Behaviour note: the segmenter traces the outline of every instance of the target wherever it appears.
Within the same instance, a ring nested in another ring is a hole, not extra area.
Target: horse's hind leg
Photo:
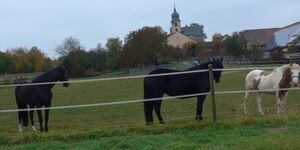
[[[44,131],[43,126],[43,120],[41,110],[37,110],[38,117],[39,119],[40,127],[40,131],[43,132]],[[40,105],[39,104],[37,107],[38,109],[42,107]]]
[[[247,114],[248,114],[248,109],[247,108],[248,102],[248,98],[250,94],[251,93],[247,92],[245,94],[243,105],[244,113]]]
[[[162,101],[160,100],[156,101],[154,101],[154,109],[156,113],[159,120],[160,124],[164,124],[165,123],[161,115],[161,105]]]

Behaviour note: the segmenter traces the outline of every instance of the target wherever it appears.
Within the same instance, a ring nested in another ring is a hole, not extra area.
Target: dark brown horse
[[[51,89],[53,88],[55,84],[51,84],[35,85],[17,86],[15,89],[16,102],[18,107],[18,109],[27,109],[27,106],[32,109],[35,108],[40,108],[44,106],[46,108],[51,107],[52,93]],[[60,66],[56,68],[39,76],[32,80],[32,82],[26,82],[29,83],[40,83],[49,82],[64,81],[68,81],[67,71],[66,71],[65,67],[61,66]],[[37,110],[40,126],[40,131],[48,131],[48,130],[49,109],[45,109],[45,125],[43,129],[43,120],[41,110]],[[28,126],[28,111],[19,111],[18,114],[19,123],[19,127],[18,128],[21,133],[22,130],[22,125],[24,126]],[[33,116],[33,110],[30,110],[30,117],[32,128],[35,132],[36,130],[34,125]],[[69,83],[64,82],[63,85],[64,87],[68,87]]]
[[[210,91],[209,72],[197,72],[193,73],[170,75],[162,76],[146,77],[144,80],[144,99],[162,98],[164,94],[171,96],[192,95],[190,94],[206,93]],[[144,108],[146,124],[153,124],[153,117],[152,113],[154,109],[156,113],[160,122],[161,123],[165,123],[163,119],[160,112],[161,106],[161,100],[157,100],[153,101],[144,101]],[[207,70],[209,64],[212,64],[213,69],[223,69],[222,58],[219,60],[214,60],[210,62],[204,63],[184,71]],[[202,111],[203,105],[206,95],[197,96],[197,102],[196,113],[195,120],[202,120]],[[177,72],[183,72],[178,70],[166,69],[161,68],[152,71],[148,74],[157,74]],[[213,71],[213,77],[216,83],[220,83],[221,71]],[[182,98],[187,98],[186,96]]]

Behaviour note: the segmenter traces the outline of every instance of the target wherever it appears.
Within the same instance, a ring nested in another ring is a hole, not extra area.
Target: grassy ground
[[[142,103],[108,106],[75,109],[55,110],[51,110],[50,115],[49,133],[44,135],[40,133],[33,133],[29,128],[22,133],[17,132],[17,113],[0,113],[0,142],[1,148],[5,149],[9,147],[20,149],[36,149],[47,148],[51,149],[67,148],[71,148],[75,145],[79,149],[100,147],[104,149],[108,148],[123,149],[137,149],[142,147],[145,149],[155,149],[159,148],[174,149],[192,149],[196,148],[223,149],[231,148],[238,149],[244,148],[255,149],[265,148],[272,143],[275,145],[272,149],[281,147],[275,146],[282,144],[291,148],[299,149],[299,144],[296,142],[299,137],[300,127],[299,129],[300,120],[297,116],[300,112],[297,111],[297,99],[300,95],[298,91],[291,91],[288,98],[289,114],[283,116],[278,118],[273,116],[276,111],[276,103],[274,95],[265,95],[263,98],[263,106],[265,109],[266,117],[261,119],[256,110],[254,96],[250,97],[250,117],[243,117],[241,106],[243,98],[243,94],[238,94],[216,95],[217,103],[218,120],[219,124],[216,126],[212,126],[210,119],[211,108],[210,97],[207,97],[204,108],[204,122],[196,123],[192,120],[195,112],[195,98],[184,100],[167,100],[163,102],[162,109],[162,114],[168,124],[162,126],[156,125],[152,127],[145,127]],[[68,88],[63,88],[57,85],[53,90],[54,95],[53,100],[53,106],[84,104],[128,100],[143,99],[142,79],[129,79],[131,80],[108,81],[73,84]],[[222,77],[221,83],[215,86],[217,91],[234,90],[242,90],[244,86],[244,78],[247,72],[226,72]],[[16,107],[14,97],[13,88],[2,88],[0,91],[0,109],[8,109]],[[115,72],[102,75],[99,77],[125,76],[126,72]],[[276,131],[278,127],[279,132],[272,132],[273,125]]]

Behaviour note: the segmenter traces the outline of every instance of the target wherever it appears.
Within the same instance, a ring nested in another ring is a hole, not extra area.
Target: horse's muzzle
[[[297,87],[299,82],[298,79],[298,77],[292,77],[292,80],[294,87]]]

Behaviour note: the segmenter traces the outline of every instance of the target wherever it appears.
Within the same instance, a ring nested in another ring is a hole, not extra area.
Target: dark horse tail
[[[23,126],[28,126],[28,111],[18,111],[18,113],[19,125],[21,122]],[[15,93],[16,103],[17,103],[18,109],[27,109],[27,105],[22,103],[18,95],[18,93],[21,87],[19,86],[18,85],[15,89]]]

